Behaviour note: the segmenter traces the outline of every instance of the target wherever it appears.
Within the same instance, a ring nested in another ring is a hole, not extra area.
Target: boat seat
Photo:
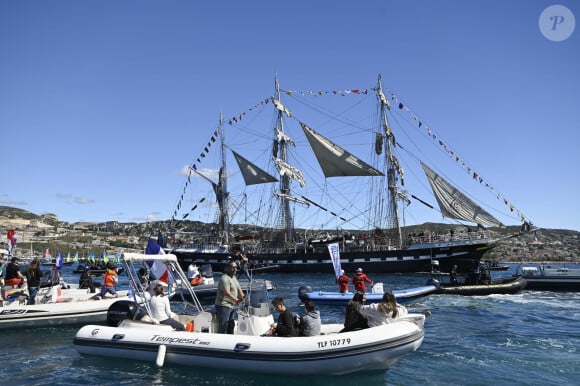
[[[210,312],[202,311],[194,317],[194,331],[197,332],[212,332],[212,324],[213,316]]]

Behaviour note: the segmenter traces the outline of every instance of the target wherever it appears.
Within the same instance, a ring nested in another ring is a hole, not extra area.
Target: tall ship
[[[530,230],[530,223],[521,211],[478,172],[472,165],[392,91],[383,89],[380,74],[376,85],[367,89],[355,89],[320,91],[282,89],[276,76],[274,95],[261,100],[250,108],[230,118],[221,117],[205,143],[202,137],[200,152],[187,168],[185,185],[177,200],[170,227],[164,230],[166,243],[163,247],[177,256],[182,266],[209,264],[219,271],[229,259],[240,259],[251,268],[272,267],[287,273],[327,273],[333,270],[328,246],[337,249],[342,268],[349,273],[361,268],[368,273],[398,273],[450,271],[455,265],[458,272],[472,271],[479,263],[484,254],[506,239],[519,236]],[[508,221],[517,222],[521,230],[510,233],[497,232]],[[466,194],[452,178],[463,179],[466,185],[480,192]],[[449,228],[442,230],[428,225],[448,221]],[[409,223],[416,225],[413,232],[406,232]],[[443,171],[444,163],[452,168],[451,172]]]

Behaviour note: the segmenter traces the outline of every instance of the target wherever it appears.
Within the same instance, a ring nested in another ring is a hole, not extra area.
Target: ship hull
[[[453,265],[457,265],[457,272],[471,272],[479,263],[484,253],[496,246],[495,241],[478,241],[456,242],[416,245],[405,249],[399,250],[340,252],[341,266],[346,272],[354,272],[357,268],[361,268],[368,273],[407,273],[430,272],[434,269],[443,272],[449,272]],[[320,252],[308,253],[301,251],[283,253],[267,253],[245,254],[248,258],[248,268],[257,268],[269,266],[277,266],[277,271],[284,273],[327,273],[333,269],[329,253]],[[207,253],[190,250],[186,248],[177,248],[170,251],[178,257],[181,267],[187,267],[190,263],[203,264],[212,264],[213,269],[221,272],[227,262],[233,255],[229,253]],[[434,265],[434,260],[439,263]]]

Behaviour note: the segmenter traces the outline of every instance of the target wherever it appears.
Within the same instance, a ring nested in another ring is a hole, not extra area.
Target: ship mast
[[[388,123],[387,109],[389,109],[388,103],[382,91],[382,77],[379,73],[378,78],[377,92],[380,106],[381,123],[383,127],[385,138],[385,154],[387,174],[387,180],[389,195],[389,199],[387,205],[387,232],[392,239],[396,239],[400,249],[403,243],[400,227],[397,201],[399,197],[398,183],[399,177],[398,161],[393,153],[393,147],[395,143],[393,134]]]
[[[218,235],[220,239],[225,245],[229,245],[229,196],[227,186],[227,171],[226,156],[225,133],[223,126],[224,119],[222,114],[220,113],[219,125],[218,127],[219,135],[221,140],[220,144],[221,146],[220,150],[221,156],[221,166],[219,171],[218,182],[217,186],[214,187],[218,201],[219,208]]]
[[[282,193],[278,221],[277,225],[280,229],[284,229],[284,237],[280,241],[285,244],[293,239],[293,221],[291,213],[289,195],[290,197],[290,178],[285,174],[280,176],[280,192]],[[278,140],[276,145],[278,149],[278,158],[285,162],[288,162],[288,143],[283,139]],[[277,131],[283,134],[284,130],[283,112],[277,108],[276,124],[275,122],[274,132],[275,138]],[[275,79],[275,98],[280,102],[281,93],[278,79],[276,74]]]

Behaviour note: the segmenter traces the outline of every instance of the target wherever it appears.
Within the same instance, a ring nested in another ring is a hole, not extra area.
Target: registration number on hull
[[[323,348],[341,346],[348,345],[352,342],[350,338],[343,338],[341,339],[336,339],[321,341],[317,342],[318,346],[318,348]]]

